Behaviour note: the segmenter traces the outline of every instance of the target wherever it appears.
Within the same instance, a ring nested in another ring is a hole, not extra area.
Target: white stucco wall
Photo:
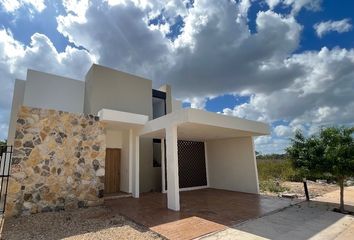
[[[212,140],[206,141],[206,145],[208,172],[209,186],[213,188],[244,192],[251,193],[259,193],[258,179],[257,168],[255,160],[255,156],[252,137],[241,137],[239,138]]]
[[[123,135],[122,131],[111,129],[106,129],[105,134],[106,132],[106,148],[122,148],[123,146]]]
[[[76,113],[82,113],[83,111],[84,98],[85,82],[77,80],[63,77],[51,74],[40,72],[32,70],[28,70],[27,75],[26,83],[26,87],[23,104],[27,106],[42,108],[47,109],[52,109],[59,110]]]
[[[84,109],[85,113],[97,114],[102,108],[146,115],[152,118],[152,81],[150,80],[112,69],[94,64],[90,69],[85,79],[86,83],[85,90],[85,100]]]
[[[86,81],[85,90],[84,113],[96,114],[102,109],[108,109],[132,113],[147,115],[151,120],[153,115],[152,110],[152,81],[150,80],[112,69],[94,64],[90,69],[86,76],[85,81]],[[161,168],[153,168],[152,139],[140,139],[139,177],[140,187],[140,192],[146,192],[161,188]],[[124,174],[123,171],[124,166],[122,166],[121,179],[121,190],[124,191],[126,185],[122,179]],[[122,158],[125,153],[126,149],[124,146],[124,136],[123,141]]]
[[[7,140],[9,145],[13,145],[14,143],[15,131],[17,118],[17,114],[20,106],[23,105],[24,95],[25,90],[26,86],[26,82],[22,80],[17,79],[15,80],[14,89],[11,112],[9,123],[8,136]]]
[[[151,139],[145,138],[140,138],[140,192],[161,191],[161,167],[153,167],[153,144]]]
[[[173,106],[172,91],[171,86],[167,84],[166,84],[162,86],[159,86],[161,87],[157,90],[162,91],[166,93],[166,113],[171,113],[173,111],[172,106]]]
[[[182,109],[182,102],[178,100],[174,99],[172,101],[172,110],[173,112],[178,110]]]

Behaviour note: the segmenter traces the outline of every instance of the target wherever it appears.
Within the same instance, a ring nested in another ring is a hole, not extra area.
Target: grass
[[[293,168],[291,164],[290,160],[284,159],[260,159],[262,160],[257,160],[258,176],[259,177],[260,189],[262,191],[274,192],[276,193],[285,191],[290,189],[281,186],[281,182],[286,181],[291,181],[298,180],[299,177],[297,173]]]

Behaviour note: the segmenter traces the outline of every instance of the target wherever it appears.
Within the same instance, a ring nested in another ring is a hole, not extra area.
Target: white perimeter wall
[[[10,119],[9,124],[8,136],[7,140],[9,145],[13,145],[14,143],[15,132],[16,128],[17,114],[20,106],[23,105],[24,95],[26,85],[26,81],[16,79],[14,87],[14,90],[12,104]]]
[[[213,140],[206,141],[209,185],[212,188],[252,193],[259,193],[258,178],[255,156],[252,137],[242,137],[240,138]]]
[[[85,82],[77,80],[32,70],[28,70],[27,74],[26,87],[23,104],[27,106],[42,108],[47,109],[52,109],[59,110],[76,113],[83,113],[84,98],[85,86]]]

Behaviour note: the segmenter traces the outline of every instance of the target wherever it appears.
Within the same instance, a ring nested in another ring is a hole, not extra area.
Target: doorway
[[[110,194],[119,193],[120,189],[120,175],[121,155],[121,149],[117,148],[108,148],[106,149],[105,168],[105,194]]]

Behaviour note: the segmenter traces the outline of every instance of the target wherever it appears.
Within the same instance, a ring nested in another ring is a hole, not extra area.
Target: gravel
[[[94,240],[103,239],[163,239],[162,237],[146,228],[136,224],[120,215],[114,214],[106,207],[93,207],[85,209],[80,209],[68,212],[57,212],[41,213],[32,215],[6,219],[4,225],[2,235],[2,239],[20,240],[45,239],[54,239],[86,240],[90,239]]]

